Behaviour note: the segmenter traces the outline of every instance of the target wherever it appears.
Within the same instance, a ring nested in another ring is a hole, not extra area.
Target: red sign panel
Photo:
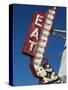
[[[39,38],[40,34],[42,30],[43,29],[41,29],[44,22],[44,18],[45,20],[44,16],[45,15],[43,15],[38,12],[36,12],[33,17],[32,19],[32,23],[29,31],[25,42],[23,52],[28,55],[30,56],[34,56],[36,52],[37,46],[37,42]]]

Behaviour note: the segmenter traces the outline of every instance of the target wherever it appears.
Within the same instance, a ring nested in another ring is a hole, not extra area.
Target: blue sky
[[[30,64],[31,59],[30,57],[23,54],[22,53],[22,49],[24,45],[27,35],[27,34],[29,30],[29,26],[30,26],[33,14],[37,11],[41,12],[43,14],[51,7],[47,6],[42,6],[28,5],[16,4],[14,5],[13,6],[13,84],[16,85],[37,85],[38,83],[38,79],[34,77],[33,76],[29,67],[29,62]],[[60,66],[61,58],[60,56],[59,58],[59,54],[62,53],[65,42],[66,41],[62,39],[52,35],[51,36],[50,34],[49,39],[46,51],[44,57],[49,59],[48,60],[49,63],[55,71],[57,74]],[[52,27],[53,29],[55,28],[59,29],[66,30],[66,8],[64,7],[57,7],[57,9],[55,19]]]

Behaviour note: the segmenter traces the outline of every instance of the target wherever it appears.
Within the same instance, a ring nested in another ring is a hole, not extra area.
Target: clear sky
[[[22,49],[24,45],[27,35],[27,33],[29,30],[29,26],[30,26],[33,14],[37,11],[41,12],[43,14],[51,7],[47,6],[42,6],[28,5],[16,4],[14,5],[13,6],[13,84],[16,85],[34,85],[38,84],[38,79],[34,77],[33,76],[29,67],[29,62],[30,64],[31,59],[30,57],[23,54],[22,53]],[[49,63],[52,67],[57,74],[59,69],[61,59],[62,58],[58,56],[62,53],[65,42],[66,41],[58,37],[51,35],[49,38],[49,39],[46,51],[44,57],[44,58],[48,58],[48,61]],[[55,29],[55,28],[59,29],[66,30],[66,8],[64,7],[57,7],[56,15],[55,18],[52,28]]]

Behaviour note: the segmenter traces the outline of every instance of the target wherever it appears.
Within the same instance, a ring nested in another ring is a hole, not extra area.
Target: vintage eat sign
[[[45,16],[41,14],[38,12],[36,12],[33,17],[32,19],[32,23],[29,31],[24,45],[23,53],[24,53],[30,56],[34,56],[36,52],[37,46],[37,42],[40,36],[40,34],[42,31],[42,26],[44,23],[45,18],[46,14]]]

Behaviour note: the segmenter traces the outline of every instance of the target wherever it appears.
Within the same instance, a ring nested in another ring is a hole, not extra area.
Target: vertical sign
[[[44,19],[45,21],[44,15],[43,15],[38,12],[36,12],[33,17],[32,19],[32,23],[29,31],[24,45],[23,53],[24,53],[30,56],[34,56],[36,52],[37,46],[37,42],[39,38],[40,34],[42,30],[42,26],[44,23]]]

